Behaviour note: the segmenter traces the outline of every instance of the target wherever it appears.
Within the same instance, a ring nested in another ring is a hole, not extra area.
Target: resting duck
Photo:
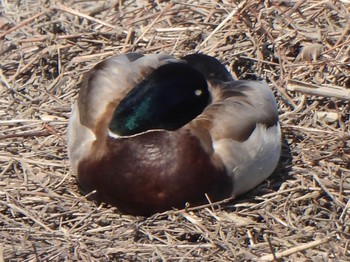
[[[84,76],[77,101],[73,108],[68,127],[68,151],[70,160],[79,185],[84,193],[91,193],[92,198],[118,207],[122,212],[135,215],[149,215],[174,208],[183,208],[187,202],[192,206],[208,203],[208,199],[215,201],[244,193],[258,185],[273,172],[279,160],[281,147],[281,134],[275,98],[266,83],[255,81],[236,81],[221,63],[212,57],[201,54],[194,54],[178,59],[168,55],[129,53],[110,58],[98,64]]]

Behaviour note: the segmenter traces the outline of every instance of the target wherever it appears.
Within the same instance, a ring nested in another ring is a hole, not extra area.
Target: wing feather
[[[210,133],[214,141],[217,140],[227,138],[242,142],[248,139],[258,124],[264,125],[268,128],[277,124],[278,120],[277,104],[273,95],[266,83],[253,81],[233,81],[229,82],[211,81],[210,87],[213,98],[212,104],[208,106],[202,114],[196,119],[198,126],[211,126]]]
[[[206,141],[207,145],[202,146],[209,153],[213,153],[213,159],[219,159],[224,165],[233,182],[233,195],[239,195],[253,188],[259,184],[271,174],[275,168],[279,159],[281,147],[281,135],[276,101],[272,93],[267,84],[263,82],[243,81],[234,81],[230,82],[212,82],[210,86],[213,97],[212,103],[192,124],[197,133],[201,134],[201,138],[205,136],[203,130],[207,130],[207,139],[202,141]]]

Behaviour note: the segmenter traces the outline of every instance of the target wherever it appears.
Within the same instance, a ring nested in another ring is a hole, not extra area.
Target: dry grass
[[[280,258],[285,261],[348,261],[350,256],[350,151],[349,147],[350,53],[350,1],[322,0],[215,1],[211,0],[169,1],[56,1],[18,1],[2,0],[0,4],[0,220],[0,261],[78,261],[145,260],[244,261],[275,260]],[[255,190],[238,199],[221,205],[213,205],[193,210],[171,211],[148,218],[120,215],[115,208],[100,206],[88,201],[79,193],[67,159],[65,133],[71,105],[76,98],[80,77],[96,63],[109,56],[129,51],[170,53],[179,56],[198,51],[215,56],[229,67],[238,78],[265,78],[276,93],[285,140],[280,164],[274,175]]]

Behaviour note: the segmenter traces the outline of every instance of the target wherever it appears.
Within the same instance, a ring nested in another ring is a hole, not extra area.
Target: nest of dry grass
[[[350,200],[349,102],[350,98],[350,1],[325,0],[217,1],[206,0],[176,1],[56,1],[18,1],[2,0],[0,7],[0,248],[0,261],[77,261],[145,260],[244,261],[274,260],[299,261],[348,261],[350,256]],[[65,133],[71,106],[75,99],[82,74],[106,57],[128,51],[169,53],[180,56],[198,51],[214,56],[226,64],[238,78],[264,78],[275,92],[279,105],[280,117],[284,134],[283,154],[278,169],[267,181],[251,192],[235,200],[219,205],[213,204],[191,210],[170,211],[147,218],[120,215],[115,208],[99,206],[87,200],[79,192],[67,158]]]

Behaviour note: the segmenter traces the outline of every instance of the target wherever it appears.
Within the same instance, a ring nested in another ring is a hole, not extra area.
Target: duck
[[[68,125],[68,155],[81,192],[89,196],[92,200],[114,206],[123,214],[139,216],[150,216],[156,213],[187,207],[193,207],[242,195],[260,184],[273,173],[279,161],[281,150],[281,130],[278,115],[278,107],[273,93],[265,81],[236,80],[221,62],[214,57],[199,53],[191,54],[180,58],[165,54],[151,54],[128,53],[110,57],[100,62],[84,75],[81,82],[77,100],[73,106]]]

